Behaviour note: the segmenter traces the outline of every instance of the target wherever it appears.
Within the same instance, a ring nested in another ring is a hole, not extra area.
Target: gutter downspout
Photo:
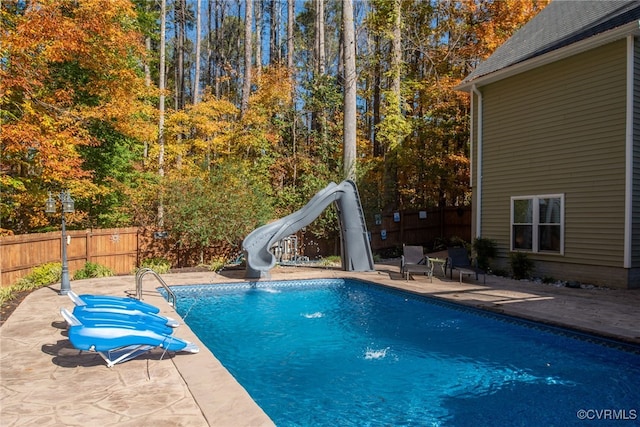
[[[482,164],[483,142],[483,100],[482,93],[477,88],[475,84],[473,84],[472,91],[478,99],[477,130],[477,139],[476,180],[476,230],[475,237],[480,239],[481,235],[482,205]],[[471,184],[473,187],[473,119],[472,122],[471,155]],[[471,107],[472,115],[473,113],[473,102]]]
[[[625,170],[625,193],[624,238],[623,267],[628,269],[631,268],[632,239],[633,193],[633,158],[634,136],[634,64],[635,60],[634,55],[635,51],[634,40],[634,35],[627,36],[626,93],[626,128],[625,155],[626,159]]]

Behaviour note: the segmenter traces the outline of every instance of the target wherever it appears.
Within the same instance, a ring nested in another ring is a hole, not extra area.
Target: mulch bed
[[[0,327],[4,323],[25,298],[33,291],[28,290],[15,293],[12,298],[3,302],[0,306]]]

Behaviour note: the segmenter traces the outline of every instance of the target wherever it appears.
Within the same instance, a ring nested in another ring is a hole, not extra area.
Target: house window
[[[511,198],[511,250],[552,253],[562,254],[564,250],[564,195],[542,195],[538,196],[520,196]]]

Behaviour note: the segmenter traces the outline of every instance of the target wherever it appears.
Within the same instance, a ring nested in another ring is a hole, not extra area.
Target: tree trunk
[[[195,67],[193,89],[193,105],[197,104],[200,100],[200,61],[201,39],[201,0],[197,0],[196,21],[196,33],[195,37],[196,41],[195,63]]]
[[[282,64],[282,55],[280,43],[280,31],[281,13],[280,0],[271,0],[271,60],[271,64]]]
[[[165,73],[166,51],[166,0],[161,0],[161,15],[160,38],[159,78],[159,123],[158,142],[159,146],[158,165],[158,176],[164,177],[164,158],[165,150],[164,131],[165,109]],[[157,211],[157,222],[159,227],[164,226],[164,208],[163,204],[162,193],[160,193]]]
[[[293,75],[294,59],[294,21],[295,17],[294,4],[295,6],[294,0],[287,0],[288,9],[287,22],[287,66],[289,70],[290,75]]]
[[[295,0],[287,0],[287,65],[289,76],[291,91],[291,98],[292,102],[290,111],[291,117],[290,121],[291,131],[291,138],[293,161],[292,181],[295,184],[297,180],[297,161],[296,157],[297,153],[296,138],[296,119],[295,96],[295,86],[294,81],[295,77],[294,68],[294,34],[295,12]]]
[[[380,36],[376,35],[374,38],[375,52],[378,57],[374,59],[375,63],[373,75],[373,122],[372,129],[373,153],[374,157],[383,157],[385,151],[377,135],[377,126],[381,120],[381,90],[380,86],[382,82],[382,78],[381,56]]]
[[[401,75],[402,63],[401,28],[401,7],[400,0],[394,0],[393,6],[394,19],[392,36],[391,69],[392,78],[391,87],[392,97],[393,101],[399,103],[396,105],[388,105],[387,108],[391,111],[401,112],[401,83],[400,79]],[[385,203],[388,208],[399,208],[398,179],[398,154],[395,148],[390,150],[387,148],[384,162],[385,166]],[[400,141],[394,141],[396,147],[400,145]]]
[[[325,33],[324,8],[324,0],[316,0],[315,5],[315,11],[316,13],[314,25],[315,33],[314,56],[315,64],[315,77],[316,81],[320,81],[320,77],[324,76],[326,72]],[[322,104],[319,109],[312,112],[311,125],[312,129],[319,135],[321,145],[324,146],[326,139],[326,119]]]
[[[344,178],[355,180],[356,176],[356,85],[357,79],[355,57],[356,52],[355,43],[355,34],[353,14],[353,0],[343,0],[343,19],[344,70],[344,122],[343,150]]]
[[[324,0],[317,0],[316,7],[316,29],[316,37],[317,65],[317,69],[318,75],[325,75],[326,59],[325,32],[324,7]]]
[[[213,59],[212,26],[212,7],[213,5],[211,1],[209,1],[207,7],[207,19],[206,42],[206,82],[212,87],[213,65]]]
[[[185,62],[186,42],[186,22],[187,18],[186,7],[186,0],[180,0],[180,4],[181,8],[180,13],[180,43],[179,62],[180,84],[181,89],[180,94],[180,109],[184,109],[186,102],[187,87],[186,82]]]
[[[148,58],[144,63],[145,85],[147,88],[151,87],[151,70]],[[145,137],[144,143],[143,160],[143,164],[147,162],[149,151],[149,142]],[[145,49],[147,54],[151,55],[151,36],[146,36],[145,39]]]
[[[401,103],[401,80],[400,82],[402,63],[401,29],[401,9],[400,0],[394,0],[394,23],[393,28],[392,51],[392,62],[391,66],[393,78],[392,85],[392,91],[397,102]]]
[[[218,51],[214,51],[214,61],[215,63],[213,68],[214,90],[215,97],[218,98],[221,96],[220,73],[222,62],[221,55]],[[215,15],[214,13],[215,36],[215,45],[218,46],[220,42],[220,34],[223,20],[222,19],[219,12],[219,3],[216,2]]]
[[[262,60],[262,41],[263,19],[263,0],[256,0],[255,3],[256,9],[255,11],[256,29],[256,77],[259,78],[261,74]]]
[[[241,114],[244,115],[248,109],[251,84],[252,53],[252,41],[253,1],[246,1],[245,17],[244,64],[245,66],[243,87],[242,91]]]
[[[177,110],[183,109],[185,104],[185,83],[184,60],[184,43],[186,28],[186,11],[185,7],[186,0],[176,0],[174,7],[174,22],[175,44],[174,54],[175,74],[175,81],[174,108]]]

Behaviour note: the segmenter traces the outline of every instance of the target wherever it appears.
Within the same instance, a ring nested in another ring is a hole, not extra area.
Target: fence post
[[[92,230],[86,228],[85,233],[85,247],[86,255],[85,253],[86,262],[92,262],[92,254],[93,256],[92,249]]]
[[[400,211],[399,210],[400,228],[400,244],[406,243],[405,242],[404,238],[405,220],[405,215],[404,210]]]

